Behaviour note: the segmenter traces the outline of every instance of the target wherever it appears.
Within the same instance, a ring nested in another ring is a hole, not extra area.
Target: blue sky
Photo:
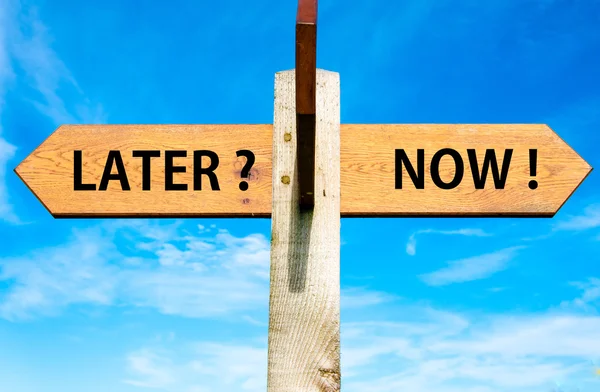
[[[270,220],[54,220],[11,170],[62,123],[272,123],[274,72],[294,68],[295,2],[267,1],[163,2],[89,1],[38,1],[0,0],[0,347],[0,390],[13,392],[80,391],[265,391]],[[600,390],[600,177],[594,171],[553,219],[343,219],[341,260],[342,306],[342,383],[344,391],[533,392],[594,392]],[[374,0],[357,2],[321,1],[319,12],[318,67],[341,73],[343,123],[547,123],[593,167],[600,167],[600,77],[597,54],[600,50],[600,2],[596,0],[437,0],[401,1]]]

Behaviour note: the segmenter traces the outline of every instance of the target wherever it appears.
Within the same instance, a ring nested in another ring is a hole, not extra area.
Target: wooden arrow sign
[[[272,125],[66,125],[60,127],[14,170],[54,217],[269,217],[271,212],[272,171],[271,164]],[[590,172],[592,168],[546,125],[364,125],[349,124],[341,126],[341,215],[346,216],[553,216]],[[289,181],[296,173],[290,173],[280,181]],[[294,143],[290,133],[281,137]]]

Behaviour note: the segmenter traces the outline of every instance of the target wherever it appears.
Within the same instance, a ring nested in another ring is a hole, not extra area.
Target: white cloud
[[[13,210],[13,206],[10,204],[9,197],[9,192],[8,192],[6,179],[8,164],[14,156],[16,151],[16,147],[8,143],[5,139],[0,136],[0,219],[12,224],[18,223],[19,220]],[[1,101],[0,105],[2,105]]]
[[[194,372],[203,375],[218,378],[221,383],[232,386],[238,383],[241,388],[225,388],[228,390],[266,390],[267,353],[265,347],[214,343],[198,343],[195,348],[201,359],[194,360],[191,365]]]
[[[0,219],[6,222],[15,224],[20,222],[9,201],[9,194],[6,183],[8,168],[16,151],[16,147],[8,142],[1,125],[2,113],[5,107],[5,97],[9,85],[16,80],[15,70],[24,71],[17,74],[24,77],[21,81],[28,85],[34,92],[34,97],[24,91],[18,95],[30,101],[37,110],[48,117],[57,125],[64,123],[100,123],[106,120],[101,106],[92,104],[84,95],[70,71],[51,47],[52,39],[47,29],[39,18],[35,7],[25,7],[19,0],[2,0],[0,7]],[[73,104],[69,107],[67,101]],[[67,86],[67,92],[63,92]]]
[[[496,252],[449,262],[447,267],[425,274],[419,276],[425,283],[431,286],[441,286],[455,283],[459,283],[487,278],[497,272],[504,270],[507,266],[509,262],[516,254],[517,250],[522,249],[522,245],[501,250]]]
[[[101,106],[94,106],[86,97],[69,69],[52,48],[52,37],[48,29],[40,19],[36,7],[27,7],[17,1],[14,8],[16,12],[12,17],[20,21],[20,25],[12,31],[10,49],[12,56],[24,73],[25,81],[35,90],[37,97],[28,98],[37,110],[48,117],[56,124],[85,122],[83,123],[95,123],[104,121],[104,114]],[[69,108],[67,102],[72,104]],[[69,88],[65,92],[65,87]]]
[[[397,298],[387,293],[355,287],[356,288],[349,288],[341,290],[341,297],[340,304],[342,308],[357,308],[377,305],[392,301]]]
[[[407,314],[402,322],[382,322],[352,323],[351,334],[344,333],[342,339],[342,362],[345,391],[360,391],[391,392],[400,390],[417,391],[433,390],[441,392],[476,391],[502,392],[508,390],[521,392],[548,391],[557,383],[572,387],[580,387],[581,392],[595,391],[600,385],[600,379],[594,379],[594,368],[590,362],[600,354],[600,317],[588,317],[571,314],[550,314],[514,316],[508,315],[478,315],[476,319],[448,313],[424,313],[430,317],[416,322],[410,320],[424,314],[414,307],[395,314]],[[590,383],[590,389],[581,388],[586,382]]]
[[[595,312],[596,308],[595,304],[600,300],[600,279],[596,278],[590,278],[584,282],[573,282],[572,285],[578,288],[582,291],[582,296],[571,301],[564,301],[560,307],[567,308],[573,307],[577,309]]]
[[[9,10],[8,4],[3,4],[0,8],[0,118],[1,120],[5,102],[5,94],[8,84],[14,77],[8,47],[8,29],[12,24],[8,14]],[[2,124],[0,120],[0,219],[10,223],[17,223],[18,220],[9,201],[8,191],[6,184],[6,177],[8,164],[13,157],[16,151],[16,147],[12,145],[2,136]]]
[[[186,342],[186,345],[174,345],[175,348],[167,349],[163,347],[144,348],[132,353],[127,357],[128,370],[131,376],[125,383],[139,387],[154,388],[169,392],[179,392],[238,391],[262,391],[266,390],[267,352],[264,345],[258,346],[226,344],[215,342]]]
[[[600,378],[596,377],[594,362],[600,359],[600,317],[583,316],[573,313],[549,313],[522,315],[479,314],[475,317],[418,306],[406,306],[386,314],[385,321],[359,321],[342,323],[342,378],[345,391],[395,392],[400,390],[417,391],[460,392],[551,391],[559,385],[566,391],[595,392],[600,385]],[[156,386],[166,391],[214,391],[227,390],[264,391],[266,386],[267,352],[263,337],[258,342],[241,345],[212,342],[180,342],[161,358],[157,358],[156,352],[165,352],[164,348],[142,349],[135,354],[143,353],[145,359],[128,365],[136,385]],[[167,385],[163,380],[177,380]]]
[[[560,222],[555,225],[554,230],[577,231],[581,231],[600,227],[600,204],[594,204],[585,208],[583,214],[575,216],[572,216],[565,220]]]
[[[483,237],[492,236],[480,229],[476,229],[464,228],[466,229],[450,230],[438,230],[430,229],[420,230],[413,233],[409,238],[406,247],[406,254],[413,256],[416,254],[417,236],[425,234],[452,235],[470,236]]]
[[[268,272],[270,243],[263,235],[255,234],[238,238],[221,229],[216,235],[206,236],[197,232],[189,233],[177,222],[171,225],[155,224],[145,221],[115,221],[75,232],[68,243],[34,252],[22,257],[0,259],[0,280],[9,284],[0,297],[0,317],[12,320],[26,319],[40,315],[52,315],[73,304],[102,305],[123,304],[156,309],[162,313],[192,317],[224,316],[234,312],[254,311],[268,305]],[[116,246],[123,241],[126,245]]]
[[[532,356],[547,357],[578,357],[593,358],[600,354],[600,317],[587,316],[570,314],[545,314],[547,315],[511,316],[496,316],[484,325],[480,325],[468,338],[457,338],[451,341],[434,344],[431,348],[440,353],[456,351],[470,355],[497,355],[504,358]]]
[[[143,349],[136,352],[131,353],[127,358],[128,365],[132,372],[138,374],[138,380],[125,380],[125,383],[139,387],[164,389],[174,383],[176,379],[171,371],[173,364],[169,358],[147,349]]]
[[[115,257],[116,251],[113,244],[97,230],[74,231],[72,239],[68,244],[49,249],[44,249],[33,252],[28,256],[10,259],[0,259],[0,281],[12,282],[0,297],[0,317],[12,320],[29,318],[32,314],[51,315],[61,308],[70,304],[108,304],[112,302],[119,277],[119,270],[104,261]]]
[[[523,241],[537,241],[550,238],[559,233],[568,231],[573,232],[582,232],[595,229],[600,228],[600,204],[591,204],[584,208],[582,213],[578,215],[572,215],[562,218],[552,225],[551,229],[548,233],[539,235],[530,236],[522,238]],[[595,237],[595,239],[600,240],[600,235]]]

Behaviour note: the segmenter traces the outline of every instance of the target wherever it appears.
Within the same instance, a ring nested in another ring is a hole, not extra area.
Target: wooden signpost
[[[273,152],[273,125],[66,125],[59,128],[16,168],[16,172],[54,217],[270,217],[272,212]],[[339,130],[340,136],[341,216],[449,216],[456,215],[487,216],[553,216],[592,169],[585,161],[545,125],[448,125],[342,124]],[[283,138],[295,139],[292,132],[284,132]]]
[[[296,28],[296,69],[275,74],[274,125],[62,125],[14,170],[54,217],[234,217],[272,218],[270,310],[268,357],[268,391],[339,391],[341,386],[339,338],[340,263],[340,217],[371,216],[553,216],[593,169],[546,125],[456,125],[340,124],[340,74],[316,69],[317,0],[299,0]]]

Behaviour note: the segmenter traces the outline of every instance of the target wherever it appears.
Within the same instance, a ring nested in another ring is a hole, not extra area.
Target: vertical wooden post
[[[269,327],[267,392],[331,392],[340,390],[340,342],[339,338],[340,296],[340,85],[338,73],[317,69],[315,175],[314,210],[301,210],[299,204],[299,191],[296,141],[295,74],[294,70],[277,73],[275,79],[275,104],[273,138],[273,190]]]

